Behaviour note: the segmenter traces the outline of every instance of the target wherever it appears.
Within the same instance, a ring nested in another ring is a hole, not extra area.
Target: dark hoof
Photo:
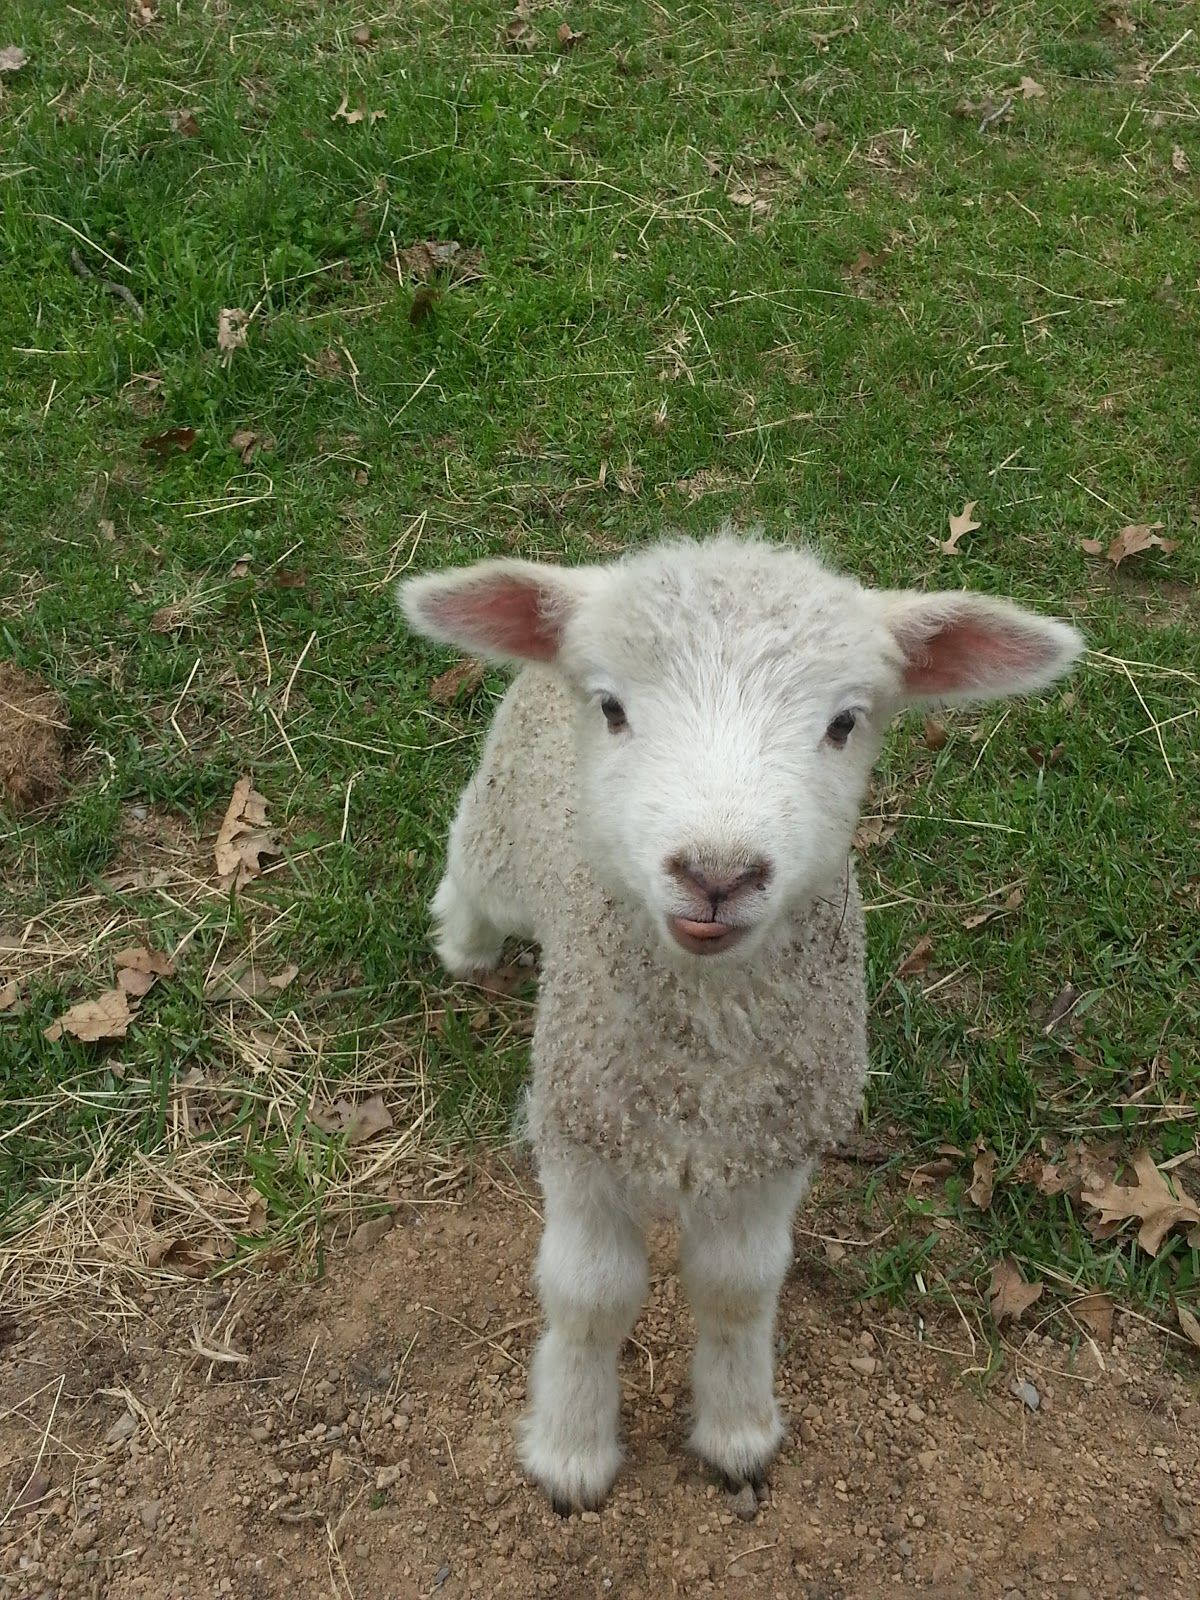
[[[551,1495],[550,1500],[551,1507],[555,1514],[562,1518],[568,1518],[572,1515],[573,1507],[570,1501],[559,1495]]]
[[[728,1493],[735,1496],[739,1494],[743,1488],[749,1486],[758,1498],[766,1491],[767,1485],[765,1468],[742,1476],[734,1476],[723,1469],[709,1464],[710,1470],[714,1475],[718,1485]]]

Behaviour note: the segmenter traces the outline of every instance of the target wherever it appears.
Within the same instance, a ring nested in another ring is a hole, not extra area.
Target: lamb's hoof
[[[739,1497],[747,1489],[758,1499],[762,1498],[767,1490],[767,1481],[765,1469],[742,1476],[735,1476],[721,1468],[707,1463],[719,1487],[732,1496]]]
[[[520,1459],[530,1477],[545,1494],[554,1512],[560,1516],[569,1517],[573,1511],[597,1511],[604,1504],[621,1463],[621,1453],[618,1444],[594,1445],[591,1449],[563,1452],[547,1446],[536,1437],[533,1427],[527,1422],[520,1440]]]
[[[736,1497],[747,1486],[758,1499],[766,1489],[767,1471],[779,1448],[785,1431],[777,1415],[765,1426],[747,1426],[724,1432],[698,1424],[689,1441],[689,1448],[711,1472],[720,1486]]]

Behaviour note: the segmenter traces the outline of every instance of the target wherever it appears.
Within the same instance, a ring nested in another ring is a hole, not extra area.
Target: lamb
[[[560,1513],[601,1505],[620,1467],[618,1357],[648,1288],[643,1229],[655,1215],[679,1220],[682,1280],[697,1319],[690,1449],[729,1487],[760,1483],[784,1435],[772,1371],[775,1305],[791,1256],[791,1222],[820,1154],[852,1127],[867,1068],[863,914],[849,848],[870,772],[893,714],[908,703],[980,700],[1043,689],[1065,672],[1082,645],[1073,627],[979,594],[868,590],[806,552],[724,529],[708,540],[665,540],[607,565],[571,568],[500,559],[403,581],[399,598],[411,627],[430,638],[521,669],[502,701],[450,831],[446,868],[432,905],[438,953],[449,973],[471,979],[495,967],[506,936],[538,941],[543,952],[527,1120],[546,1208],[536,1276],[545,1318],[520,1431],[521,1462]]]

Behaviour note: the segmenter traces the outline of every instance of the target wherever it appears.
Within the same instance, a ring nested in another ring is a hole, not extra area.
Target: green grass
[[[986,1139],[1000,1158],[991,1212],[938,1189],[956,1241],[929,1245],[924,1215],[866,1283],[899,1294],[940,1250],[977,1275],[998,1253],[1160,1308],[1197,1286],[1200,1258],[1177,1239],[1152,1263],[1125,1236],[1097,1244],[1067,1206],[1011,1176],[1043,1138],[1149,1142],[1163,1159],[1195,1149],[1200,1081],[1197,760],[1197,237],[1200,233],[1197,35],[1145,72],[1200,16],[1196,5],[1131,4],[1132,31],[1075,4],[733,7],[575,4],[537,10],[532,53],[503,48],[504,7],[442,1],[370,8],[370,47],[352,42],[363,15],[341,3],[165,4],[155,25],[138,29],[114,8],[14,3],[6,28],[31,54],[0,99],[0,402],[6,507],[0,533],[0,650],[60,689],[74,729],[70,794],[54,817],[3,822],[4,932],[46,952],[18,962],[28,1009],[0,1017],[0,1203],[23,1213],[103,1150],[106,1168],[178,1140],[179,1078],[194,1069],[224,1093],[205,1125],[280,1220],[318,1205],[347,1157],[304,1125],[305,1084],[414,1063],[446,1133],[502,1128],[524,1064],[523,1010],[447,990],[426,949],[424,917],[451,805],[502,682],[442,709],[427,686],[450,659],[403,636],[389,598],[396,572],[493,552],[585,560],[652,536],[665,522],[699,531],[730,514],[805,540],[879,584],[969,584],[1073,616],[1096,652],[1063,695],[948,721],[949,742],[931,753],[916,722],[899,728],[880,776],[881,809],[909,815],[864,862],[875,1008],[870,1119],[914,1165],[937,1145]],[[242,1045],[266,1021],[204,1000],[207,964],[251,944],[301,978],[272,1006],[299,1063],[286,1110],[263,1095]],[[56,1014],[111,981],[110,955],[133,931],[183,948],[176,977],[152,990],[124,1043],[106,1049],[43,1038]],[[232,784],[251,770],[289,853],[283,872],[233,903],[200,883]],[[449,283],[423,318],[394,253],[431,238],[482,252],[482,277]],[[137,806],[194,875],[182,886],[113,889],[104,878],[146,855]],[[1179,546],[1109,569],[1079,548],[1134,521],[1159,522]],[[1039,1016],[1068,981],[1082,993],[1068,1042],[1090,1065],[1079,1072]],[[983,895],[1022,885],[1020,908],[973,931],[961,925]],[[245,345],[222,362],[216,324],[226,306],[254,312]],[[966,499],[982,522],[954,561],[937,544]],[[178,426],[197,430],[192,449],[159,458],[141,441]],[[924,934],[935,939],[926,973],[890,980]],[[275,441],[247,466],[228,442],[246,428]],[[1025,75],[1045,89],[978,127]],[[335,120],[342,96],[379,119]],[[564,53],[555,36],[564,19],[584,37]],[[103,286],[128,286],[144,316]]]

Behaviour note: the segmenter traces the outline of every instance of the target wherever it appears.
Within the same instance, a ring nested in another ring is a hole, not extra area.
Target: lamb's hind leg
[[[592,1508],[602,1503],[620,1466],[618,1356],[647,1290],[646,1252],[639,1228],[612,1196],[575,1181],[567,1171],[542,1171],[546,1221],[538,1256],[537,1281],[548,1324],[533,1359],[530,1377],[530,1407],[520,1431],[520,1459],[562,1515],[573,1507]]]
[[[719,1212],[693,1215],[685,1223],[682,1242],[682,1275],[697,1321],[698,1339],[693,1366],[695,1418],[689,1446],[732,1487],[747,1482],[760,1484],[783,1436],[783,1425],[774,1392],[774,1323],[778,1294],[792,1255],[791,1222],[796,1205],[807,1186],[810,1168],[732,1193]]]

